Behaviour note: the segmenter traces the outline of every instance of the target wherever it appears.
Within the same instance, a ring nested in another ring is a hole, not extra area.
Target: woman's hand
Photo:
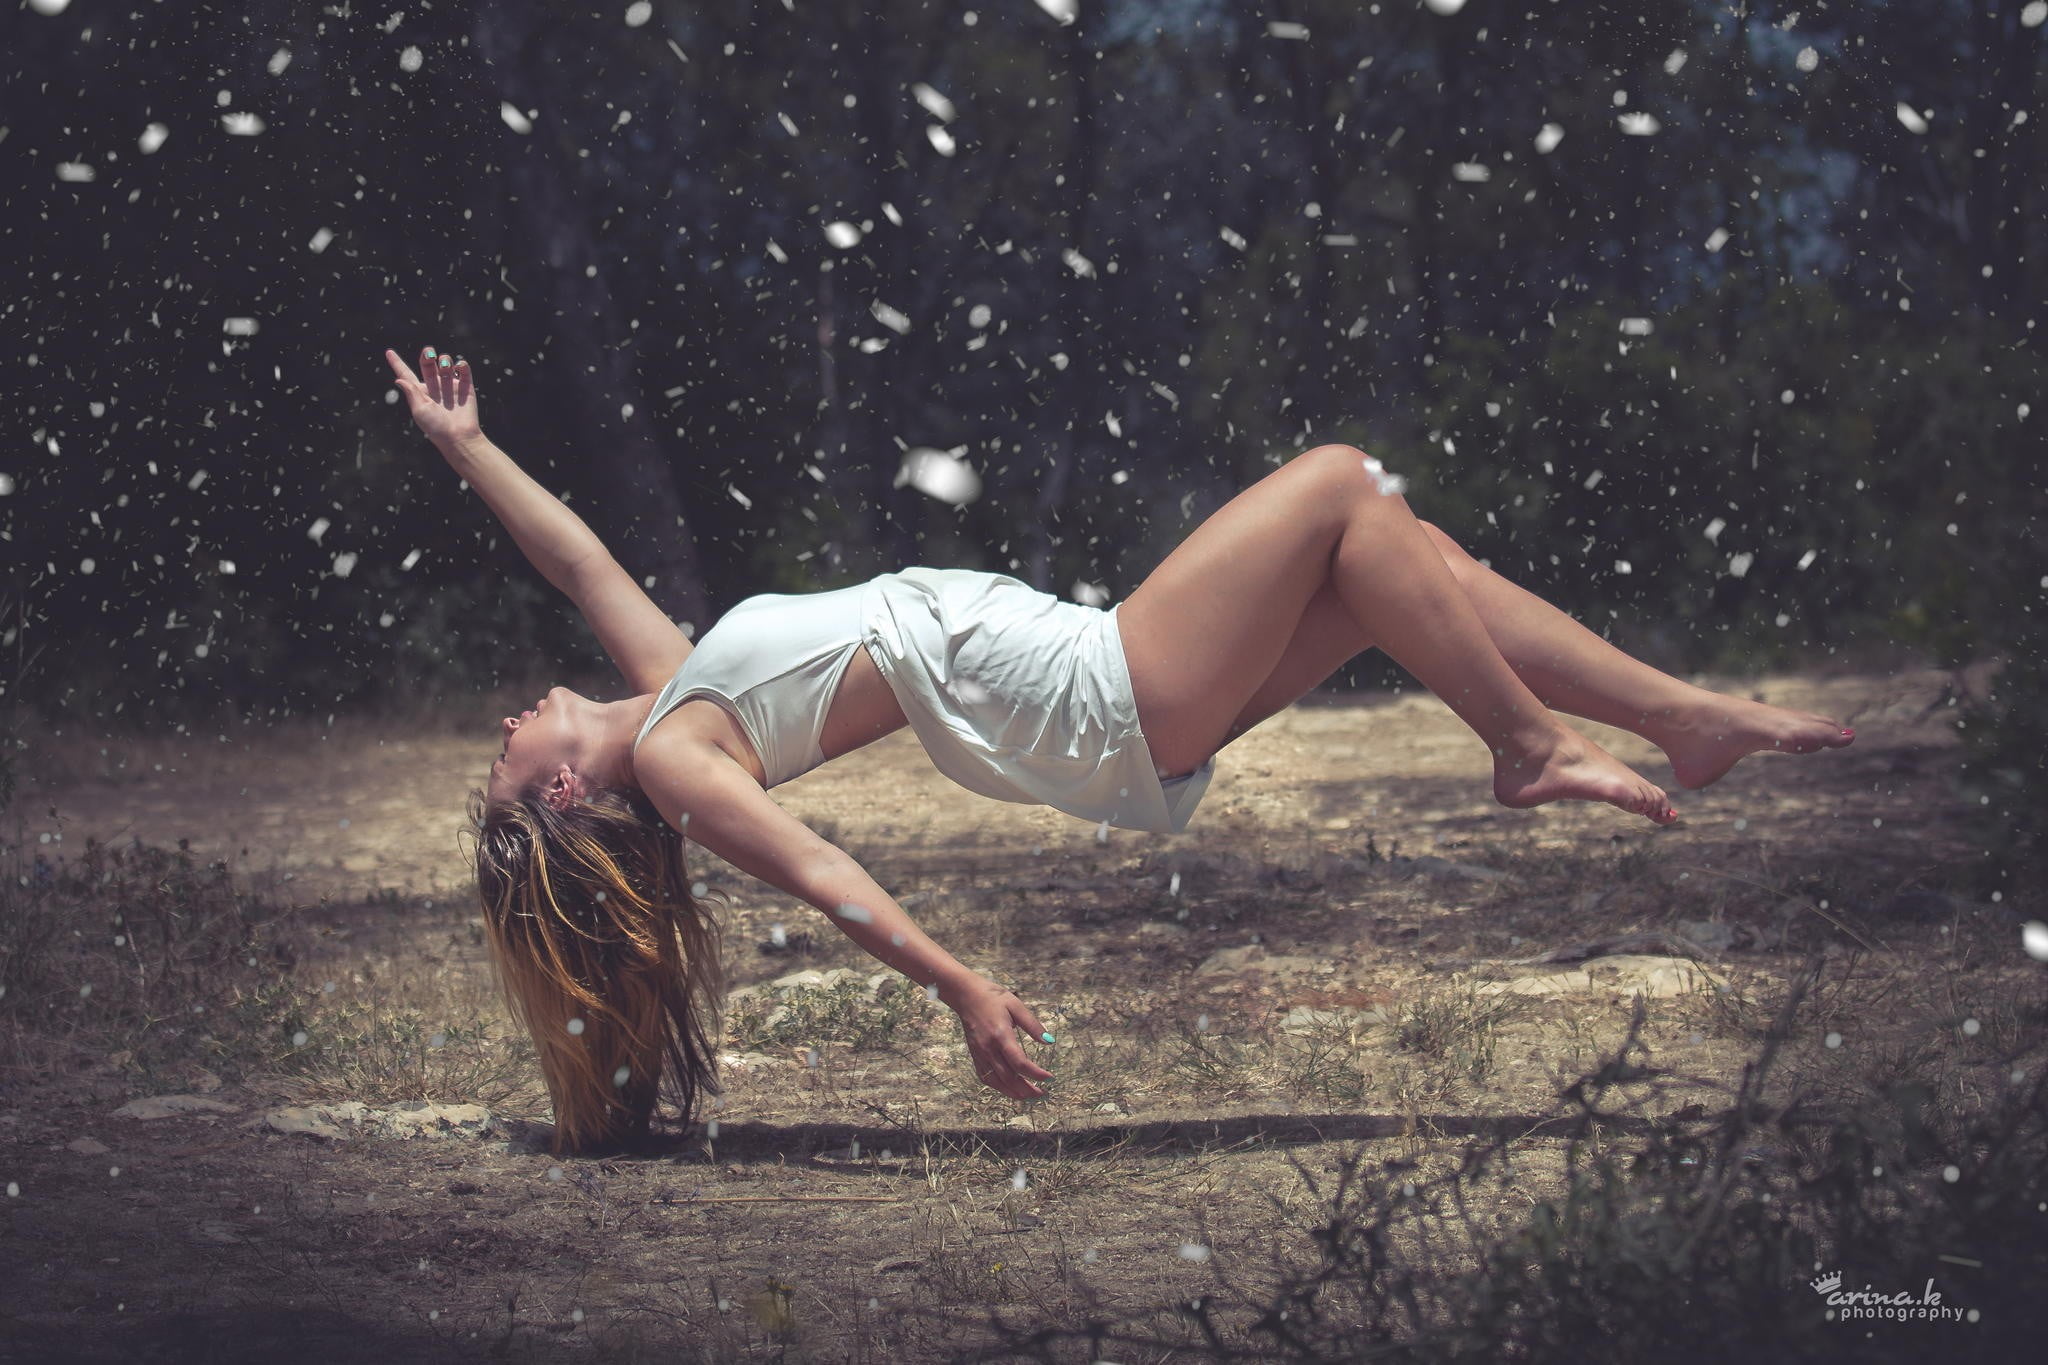
[[[473,378],[466,359],[458,362],[427,347],[419,356],[424,379],[417,378],[396,352],[387,349],[385,354],[408,401],[412,418],[426,436],[445,453],[459,442],[481,438]]]
[[[1016,1037],[1016,1029],[1022,1028],[1036,1040],[1047,1033],[1039,1019],[1014,994],[985,979],[973,977],[943,988],[940,997],[959,1014],[977,1076],[988,1086],[1018,1099],[1039,1098],[1045,1093],[1032,1082],[1051,1078],[1052,1073],[1028,1059]]]

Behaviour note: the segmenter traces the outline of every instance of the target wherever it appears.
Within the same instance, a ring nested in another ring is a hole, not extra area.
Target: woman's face
[[[487,797],[494,802],[504,801],[537,786],[546,791],[566,784],[561,769],[582,767],[591,717],[585,711],[594,704],[566,688],[556,687],[530,709],[500,720],[501,753],[491,768]]]

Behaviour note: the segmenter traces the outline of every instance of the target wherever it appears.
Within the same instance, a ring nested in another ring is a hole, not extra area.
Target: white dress
[[[855,648],[864,645],[936,767],[957,784],[994,799],[1050,806],[1081,818],[1135,830],[1178,833],[1186,828],[1214,773],[1213,757],[1192,773],[1164,781],[1153,761],[1139,722],[1115,612],[1066,602],[1004,575],[959,569],[912,568],[837,591],[747,598],[720,618],[661,692],[634,744],[668,711],[694,697],[711,697],[732,713],[757,750],[771,788],[823,763],[819,739],[827,709]]]

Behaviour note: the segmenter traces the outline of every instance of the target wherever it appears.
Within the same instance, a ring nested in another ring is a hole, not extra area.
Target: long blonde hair
[[[535,791],[494,805],[475,789],[468,800],[478,885],[494,968],[511,1014],[532,1035],[554,1109],[553,1153],[564,1156],[644,1139],[665,1078],[687,1122],[701,1092],[718,1093],[714,1053],[722,988],[718,926],[690,892],[682,837],[637,790],[600,790],[557,811]]]

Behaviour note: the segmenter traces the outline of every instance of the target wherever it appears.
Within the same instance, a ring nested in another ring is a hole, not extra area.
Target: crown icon
[[[1832,1293],[1840,1287],[1843,1277],[1840,1271],[1830,1271],[1810,1281],[1812,1287],[1817,1293],[1826,1294]]]

